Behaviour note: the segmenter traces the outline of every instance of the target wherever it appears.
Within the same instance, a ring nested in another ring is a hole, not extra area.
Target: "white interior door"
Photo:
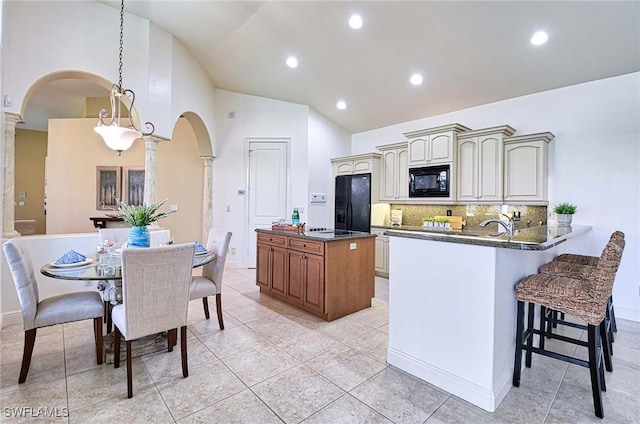
[[[256,267],[256,228],[271,228],[271,223],[282,218],[287,218],[287,203],[289,164],[288,159],[288,139],[263,141],[255,140],[249,140],[248,147],[248,212],[248,256],[247,261],[248,267],[252,268]]]

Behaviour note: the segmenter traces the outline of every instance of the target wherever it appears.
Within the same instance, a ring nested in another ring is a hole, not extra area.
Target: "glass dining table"
[[[58,265],[53,262],[43,265],[40,270],[41,274],[57,279],[84,281],[98,281],[96,288],[100,292],[102,297],[105,302],[109,302],[113,305],[122,302],[122,278],[121,255],[113,253],[103,255],[102,260],[98,260],[95,254],[87,255],[84,261],[73,264],[68,264]],[[213,252],[207,251],[194,255],[193,268],[202,266],[215,260],[216,256]],[[110,326],[106,329],[109,333]]]
[[[43,265],[40,270],[41,274],[52,278],[68,280],[91,281],[113,280],[122,281],[121,268],[121,256],[113,253],[105,262],[101,263],[97,260],[96,255],[91,255],[86,255],[87,260],[76,264],[56,265],[54,262]],[[216,256],[213,252],[205,252],[194,255],[193,269],[202,266],[215,260]]]

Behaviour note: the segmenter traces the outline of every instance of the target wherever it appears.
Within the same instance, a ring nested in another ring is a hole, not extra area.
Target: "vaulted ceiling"
[[[640,71],[640,1],[571,2],[559,1],[279,1],[254,2],[246,1],[130,0],[125,3],[125,11],[147,19],[173,34],[203,66],[217,88],[308,105],[349,132],[353,133],[523,95],[633,72]],[[549,33],[549,42],[535,47],[528,40],[539,29]],[[346,22],[354,12],[362,17],[364,24],[360,30],[352,30]],[[409,77],[414,73],[422,74],[425,81],[419,86],[410,85]],[[296,56],[300,64],[294,70],[286,66],[285,61],[290,54]],[[348,103],[345,111],[336,108],[338,99]],[[118,9],[120,1],[101,1]]]

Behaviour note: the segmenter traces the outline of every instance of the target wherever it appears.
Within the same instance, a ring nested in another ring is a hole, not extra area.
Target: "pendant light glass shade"
[[[101,125],[94,128],[95,132],[102,136],[104,141],[108,147],[116,151],[120,154],[131,147],[136,138],[143,136],[141,132],[134,129],[118,126],[114,124],[112,125]]]

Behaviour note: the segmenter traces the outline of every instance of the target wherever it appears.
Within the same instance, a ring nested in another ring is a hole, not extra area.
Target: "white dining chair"
[[[37,328],[90,319],[94,320],[94,334],[97,364],[102,364],[103,358],[103,344],[102,325],[103,305],[101,297],[97,292],[91,291],[76,292],[55,296],[40,300],[37,282],[29,255],[21,247],[17,239],[13,239],[3,243],[3,249],[14,281],[22,311],[24,333],[24,346],[22,362],[18,383],[25,383],[29,369],[36,338]]]
[[[190,288],[190,300],[202,298],[204,311],[206,320],[210,318],[208,306],[208,300],[207,296],[216,296],[216,307],[220,330],[224,330],[221,299],[222,286],[222,282],[227,253],[232,233],[230,232],[217,232],[212,229],[209,233],[206,248],[217,256],[215,260],[210,263],[203,266],[202,276],[193,276]]]
[[[120,336],[124,337],[126,344],[127,378],[128,398],[132,398],[132,372],[131,341],[149,335],[169,331],[168,350],[172,351],[174,338],[178,328],[180,328],[182,368],[184,378],[188,377],[186,328],[190,283],[196,243],[187,243],[163,247],[139,248],[125,248],[122,252],[122,287],[123,302],[112,308],[112,319],[114,326],[114,367],[118,369],[120,360]]]
[[[115,242],[114,249],[121,248],[124,243],[127,242],[130,229],[129,227],[117,227],[113,228],[102,228],[98,229],[99,237],[99,244],[103,245],[106,239]]]

